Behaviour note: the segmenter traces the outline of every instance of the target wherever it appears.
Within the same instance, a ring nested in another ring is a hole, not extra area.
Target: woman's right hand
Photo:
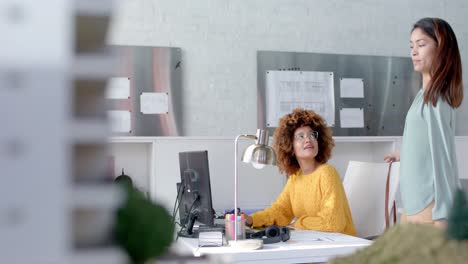
[[[253,219],[250,215],[246,215],[245,222],[246,225],[250,227],[251,227],[253,223]]]
[[[397,162],[400,161],[400,153],[399,151],[395,151],[395,152],[390,153],[385,156],[384,159],[387,163],[393,162]]]

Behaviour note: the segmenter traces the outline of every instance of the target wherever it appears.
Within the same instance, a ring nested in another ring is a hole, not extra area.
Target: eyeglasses
[[[318,138],[318,133],[317,131],[313,131],[313,132],[307,135],[302,134],[294,135],[294,139],[300,142],[304,142],[306,138],[307,138],[312,141],[313,140]]]

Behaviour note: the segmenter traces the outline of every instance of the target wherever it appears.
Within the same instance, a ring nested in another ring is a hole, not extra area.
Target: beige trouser
[[[427,206],[427,207],[417,214],[413,215],[405,215],[407,214],[403,211],[402,210],[401,219],[401,223],[404,224],[408,223],[417,224],[427,224],[432,225],[436,227],[442,228],[446,228],[447,224],[446,220],[442,219],[443,220],[432,220],[432,210],[434,206],[434,200],[432,203]]]

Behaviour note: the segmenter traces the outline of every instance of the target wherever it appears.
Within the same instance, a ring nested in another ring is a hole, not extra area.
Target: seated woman
[[[272,203],[271,207],[248,216],[245,223],[249,226],[258,227],[274,225],[285,226],[290,224],[293,219],[298,218],[294,223],[295,228],[331,232],[337,232],[356,236],[356,233],[346,195],[339,175],[335,168],[327,163],[331,156],[332,149],[334,145],[331,129],[327,127],[325,120],[313,111],[297,108],[291,113],[286,115],[280,119],[278,127],[274,133],[274,141],[273,146],[276,152],[279,171],[286,174],[288,178],[286,185],[276,202]]]

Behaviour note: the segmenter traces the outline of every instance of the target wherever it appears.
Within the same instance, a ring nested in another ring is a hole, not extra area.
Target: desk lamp
[[[255,144],[252,144],[245,149],[242,156],[242,161],[246,163],[251,163],[255,168],[260,169],[267,165],[276,165],[276,156],[274,151],[272,147],[268,146],[268,130],[258,129],[256,135],[238,135],[235,140],[235,166],[234,175],[235,179],[234,188],[234,242],[231,246],[239,246],[237,239],[238,225],[237,218],[238,214],[237,210],[238,206],[238,196],[237,198],[238,190],[238,140],[241,138],[253,139],[256,140]]]

